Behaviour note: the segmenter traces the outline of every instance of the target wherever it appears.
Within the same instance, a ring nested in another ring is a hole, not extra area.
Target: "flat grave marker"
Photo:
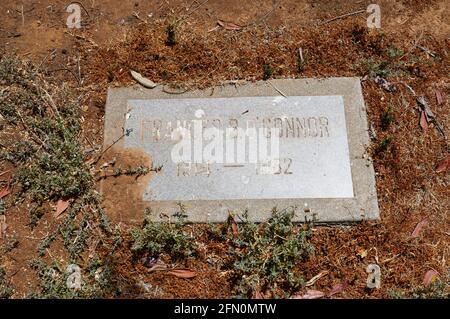
[[[137,87],[109,89],[106,108],[104,148],[112,145],[117,157],[129,157],[128,151],[137,151],[131,157],[141,156],[147,165],[161,166],[161,170],[140,178],[139,185],[116,183],[109,178],[103,183],[102,190],[109,206],[125,219],[137,220],[143,216],[143,208],[150,207],[156,219],[178,213],[182,204],[190,222],[224,222],[230,211],[241,214],[247,210],[250,221],[262,221],[270,217],[273,209],[296,209],[296,221],[315,218],[319,222],[350,222],[379,218],[373,166],[365,150],[369,141],[365,108],[359,78],[333,78],[329,79],[287,79],[245,84],[241,86],[228,85],[211,90],[195,91],[175,95],[166,93],[160,87],[150,90]],[[118,194],[131,194],[124,197],[113,199]],[[130,206],[124,205],[122,201],[130,201]],[[129,210],[124,216],[122,210]]]

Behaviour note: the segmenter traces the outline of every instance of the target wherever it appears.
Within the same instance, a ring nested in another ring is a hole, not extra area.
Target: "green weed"
[[[176,36],[176,28],[175,24],[169,24],[166,28],[166,33],[167,37],[166,44],[169,46],[173,46],[177,43]]]
[[[381,126],[382,130],[387,130],[389,127],[394,121],[395,120],[394,115],[393,107],[390,105],[381,115],[381,119],[380,117],[381,122]]]
[[[192,236],[188,234],[183,230],[184,220],[182,217],[177,218],[176,223],[166,222],[155,222],[151,220],[151,210],[147,209],[146,208],[144,222],[141,228],[136,228],[131,231],[131,241],[132,245],[131,250],[137,255],[144,254],[148,254],[151,256],[156,256],[162,253],[166,253],[175,259],[178,259],[190,256],[194,253],[194,240]]]
[[[306,229],[296,229],[293,222],[294,210],[274,213],[272,218],[262,224],[249,223],[244,215],[244,222],[238,226],[239,236],[231,239],[234,244],[229,253],[234,261],[232,267],[235,272],[237,280],[235,291],[238,296],[248,297],[257,290],[263,291],[272,290],[275,294],[278,287],[286,291],[302,287],[303,281],[300,274],[295,271],[295,266],[300,262],[306,260],[313,251],[313,247],[308,241],[311,235],[310,231]]]
[[[375,152],[376,154],[384,152],[388,149],[391,144],[393,140],[393,138],[392,136],[388,136],[384,138],[383,139],[377,146],[375,150]]]
[[[7,299],[11,297],[13,292],[13,289],[11,285],[7,279],[5,270],[1,267],[0,268],[0,299]]]
[[[266,63],[264,63],[262,69],[263,67],[263,78],[264,80],[268,80],[273,74],[273,70],[270,64]]]

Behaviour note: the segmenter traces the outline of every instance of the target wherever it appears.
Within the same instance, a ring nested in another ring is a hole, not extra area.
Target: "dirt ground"
[[[58,0],[20,1],[2,0],[0,4],[0,54],[11,54],[34,61],[53,83],[66,82],[80,92],[79,99],[83,107],[83,140],[86,147],[101,151],[106,87],[134,84],[128,70],[133,69],[156,82],[177,89],[207,88],[232,80],[263,80],[263,65],[270,64],[273,78],[300,77],[365,76],[380,69],[387,71],[386,78],[397,87],[397,92],[386,92],[370,78],[362,83],[373,139],[369,151],[373,156],[381,217],[381,221],[350,226],[315,227],[312,241],[315,247],[314,257],[298,266],[307,281],[322,272],[328,272],[310,288],[327,292],[340,283],[346,287],[332,298],[391,298],[395,290],[407,290],[421,286],[428,270],[437,270],[439,279],[448,283],[450,272],[448,260],[450,249],[450,171],[436,172],[437,165],[449,155],[450,110],[448,73],[450,34],[450,2],[445,0],[409,0],[377,1],[381,9],[381,30],[367,30],[366,24],[367,13],[354,14],[331,21],[335,17],[365,9],[373,1],[305,0],[254,1],[232,0],[199,1],[82,0],[82,29],[68,29],[66,7],[71,2]],[[184,279],[157,273],[148,273],[144,266],[131,263],[131,254],[126,248],[120,251],[117,264],[121,278],[132,286],[134,281],[142,281],[159,288],[152,294],[137,294],[131,287],[127,297],[170,298],[226,298],[232,296],[228,274],[213,267],[208,261],[213,256],[218,258],[226,253],[227,245],[208,241],[202,230],[206,225],[189,225],[201,248],[197,259],[189,259],[185,266],[196,270],[199,275],[192,279]],[[16,236],[20,244],[0,259],[15,289],[13,297],[25,297],[36,284],[36,277],[28,263],[36,255],[37,245],[47,233],[57,226],[52,214],[46,214],[32,232],[28,225],[27,208],[25,204],[7,210],[8,236]],[[415,98],[408,86],[425,98],[444,131],[442,135],[431,122],[425,132],[419,124],[421,113]],[[380,289],[366,290],[366,268],[371,262],[381,266],[382,281]],[[176,45],[170,46],[165,43],[167,25],[176,23]],[[0,180],[6,181],[14,172],[14,167],[0,161]],[[62,249],[56,243],[49,251],[47,258],[65,259]],[[386,128],[380,119],[387,109],[392,109],[393,123]],[[217,25],[218,20],[235,23],[239,30],[228,30]],[[299,47],[304,54],[305,62],[302,70],[297,69]],[[426,220],[427,224],[416,238],[412,234],[418,224]],[[379,151],[379,145],[389,137],[391,141],[386,151]],[[125,213],[119,218],[118,227],[127,230]],[[0,139],[14,139],[14,132],[3,132]],[[48,211],[55,209],[49,204]]]

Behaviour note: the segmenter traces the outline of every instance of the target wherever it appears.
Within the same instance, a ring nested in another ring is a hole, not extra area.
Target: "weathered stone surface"
[[[177,95],[164,93],[160,87],[150,90],[135,88],[109,89],[105,123],[105,148],[117,141],[115,148],[144,150],[150,157],[154,166],[162,166],[162,170],[152,176],[141,196],[145,206],[153,208],[156,220],[161,212],[169,215],[179,211],[179,202],[185,207],[190,222],[216,222],[226,220],[229,211],[240,213],[248,210],[250,220],[261,221],[270,216],[274,207],[280,210],[292,207],[296,209],[298,222],[314,216],[320,222],[346,222],[379,218],[373,167],[365,152],[368,139],[366,112],[358,78],[271,80],[272,86],[265,81],[236,87],[231,85],[203,91],[195,91]],[[274,86],[283,93],[286,97],[275,90]],[[144,212],[134,212],[136,217]],[[184,153],[175,151],[182,149]]]

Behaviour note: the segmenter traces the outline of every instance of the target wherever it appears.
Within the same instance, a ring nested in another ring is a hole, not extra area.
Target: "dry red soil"
[[[39,64],[50,81],[67,83],[78,90],[83,108],[84,129],[83,142],[88,148],[102,145],[104,107],[107,87],[134,84],[129,72],[132,68],[158,83],[185,89],[208,88],[229,80],[261,80],[263,76],[262,65],[271,64],[274,78],[352,76],[364,76],[368,73],[367,62],[370,57],[374,62],[386,61],[387,66],[403,72],[391,74],[388,78],[398,89],[395,93],[386,92],[370,79],[362,83],[370,124],[376,134],[368,151],[373,156],[381,217],[381,221],[350,226],[315,227],[312,241],[316,250],[310,261],[297,265],[306,281],[325,270],[327,275],[318,280],[312,288],[327,292],[336,284],[345,283],[346,289],[332,298],[373,298],[390,297],[393,289],[409,289],[421,286],[426,272],[432,269],[437,271],[441,281],[449,281],[450,225],[450,176],[448,171],[437,173],[436,166],[449,155],[450,109],[448,73],[450,34],[450,2],[445,0],[411,0],[379,1],[382,18],[382,30],[367,30],[365,12],[324,23],[329,19],[366,8],[371,1],[306,0],[254,1],[154,1],[128,0],[82,1],[82,29],[67,29],[65,8],[71,2],[57,0],[1,1],[0,5],[0,54],[12,54]],[[148,273],[145,267],[131,263],[131,253],[124,247],[119,253],[116,264],[120,279],[130,283],[129,297],[170,298],[216,298],[232,296],[230,274],[216,269],[207,262],[208,258],[223,258],[228,248],[226,244],[209,242],[202,231],[203,225],[189,225],[199,245],[198,258],[187,260],[185,266],[196,270],[198,276],[192,279],[182,279],[160,273]],[[45,215],[33,232],[28,226],[26,204],[7,210],[8,234],[17,236],[19,246],[0,258],[15,289],[14,298],[24,297],[36,284],[36,276],[27,263],[38,254],[36,248],[40,241],[58,223],[51,213]],[[432,124],[425,133],[419,125],[420,113],[415,99],[406,84],[425,97],[448,135],[443,137]],[[382,274],[381,289],[370,291],[365,289],[367,276],[366,268],[369,263],[379,263]],[[166,46],[166,26],[179,21],[176,46]],[[140,294],[132,287],[139,279],[159,288],[155,294]],[[392,107],[395,121],[386,130],[382,130],[380,117],[388,107]],[[49,249],[48,260],[66,258],[62,248],[56,243]],[[394,139],[386,152],[376,152],[377,145],[389,135]],[[122,216],[110,216],[123,231],[127,229],[125,204]],[[297,56],[299,47],[303,50],[306,61],[303,72],[297,71]],[[240,25],[240,30],[225,30],[217,25],[218,19]],[[13,170],[0,176],[0,180],[7,180],[15,169],[0,161],[0,172]],[[424,219],[428,221],[417,238],[410,238],[415,226]],[[391,49],[402,49],[402,54],[392,57],[386,53]],[[436,90],[443,96],[443,104],[436,100]],[[107,183],[131,183],[131,178]],[[13,138],[12,133],[1,138]]]

